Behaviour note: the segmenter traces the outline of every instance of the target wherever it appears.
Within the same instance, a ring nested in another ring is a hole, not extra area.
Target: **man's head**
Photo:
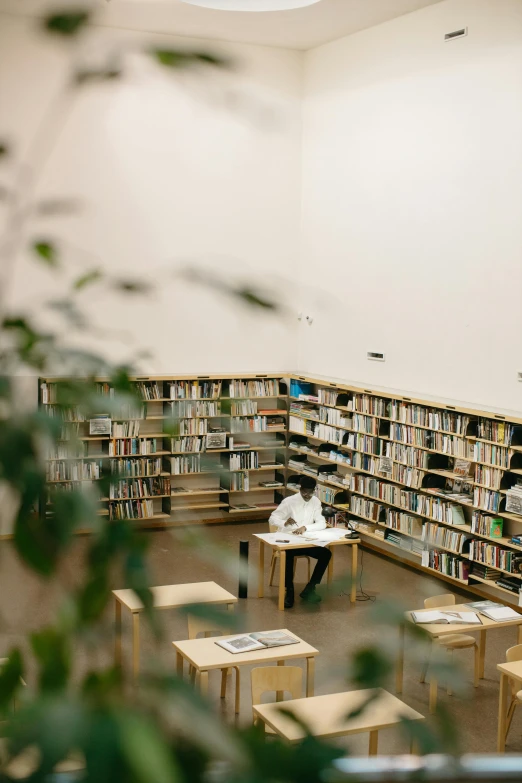
[[[302,498],[307,502],[311,499],[314,493],[316,486],[316,481],[311,477],[307,476],[303,476],[300,481],[300,493]]]

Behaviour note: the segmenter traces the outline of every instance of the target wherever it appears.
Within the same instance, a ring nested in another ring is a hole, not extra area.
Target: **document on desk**
[[[315,532],[309,531],[301,535],[296,535],[291,532],[291,528],[288,532],[281,532],[261,534],[253,534],[268,544],[285,543],[289,544],[294,543],[306,543],[312,546],[324,547],[331,543],[345,538],[347,531],[343,528],[328,528]]]

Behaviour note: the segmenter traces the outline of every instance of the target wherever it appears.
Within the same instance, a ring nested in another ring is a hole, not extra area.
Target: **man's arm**
[[[290,498],[285,498],[280,504],[272,513],[269,519],[269,524],[275,526],[279,530],[284,530],[286,522],[288,521],[291,516]]]

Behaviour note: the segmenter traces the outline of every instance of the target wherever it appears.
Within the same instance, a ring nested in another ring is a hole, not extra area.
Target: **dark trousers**
[[[317,560],[311,579],[311,584],[315,585],[319,584],[327,568],[331,558],[331,552],[328,548],[312,546],[310,547],[287,550],[286,555],[285,580],[285,588],[293,588],[293,576],[294,558],[297,556],[308,556]]]

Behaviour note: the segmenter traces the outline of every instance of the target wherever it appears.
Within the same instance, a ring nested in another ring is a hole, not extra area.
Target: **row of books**
[[[160,474],[162,469],[162,462],[160,457],[155,459],[114,459],[110,460],[109,467],[111,474],[117,474],[121,476],[127,476],[131,477],[142,476],[154,476]]]
[[[475,467],[474,480],[479,484],[481,484],[495,490],[500,489],[501,480],[503,476],[503,471],[495,468],[478,464]]]
[[[519,478],[514,486],[507,490],[506,495],[506,510],[511,513],[522,515],[522,482]]]
[[[337,402],[340,392],[335,390],[323,388],[319,388],[317,394],[318,399],[319,403],[326,405],[334,406],[338,404]]]
[[[254,380],[230,380],[229,385],[229,394],[230,398],[254,397],[274,397],[279,395],[279,381],[276,379],[258,379]]]
[[[364,453],[392,457],[392,442],[373,436],[367,435],[360,433],[347,433],[344,442],[345,446]]]
[[[420,519],[404,512],[393,509],[385,509],[385,524],[389,527],[407,535],[419,538],[422,538],[422,523]]]
[[[99,479],[102,473],[102,461],[79,462],[63,461],[52,461],[46,464],[46,481],[77,481]]]
[[[477,437],[503,444],[507,446],[511,445],[512,440],[515,430],[515,426],[506,422],[479,417],[478,421],[477,430]]]
[[[352,425],[353,421],[345,412],[335,408],[321,407],[319,409],[319,419],[321,422],[340,427],[345,427],[348,429],[352,429]]]
[[[169,394],[167,395],[171,400],[204,399],[218,399],[221,395],[222,381],[217,381],[180,380],[180,381],[169,382]]]
[[[392,453],[392,458],[397,462],[413,467],[424,469],[428,468],[429,464],[429,453],[426,451],[420,450],[410,446],[394,443]]]
[[[202,472],[201,459],[200,454],[196,455],[176,456],[170,457],[171,472],[173,475],[177,475]]]
[[[510,458],[510,452],[506,447],[485,443],[478,441],[474,444],[473,451],[471,459],[475,462],[483,462],[506,469],[509,468]]]
[[[47,451],[47,459],[51,460],[56,459],[82,459],[86,457],[87,453],[84,444],[81,442],[73,445],[68,443],[57,442]]]
[[[435,497],[429,497],[425,495],[418,495],[417,502],[416,512],[422,516],[425,516],[437,521],[452,525],[465,525],[466,521],[462,507],[454,503]]]
[[[250,415],[258,413],[258,402],[255,400],[236,400],[231,403],[230,407],[230,411],[233,416]]]
[[[386,417],[387,415],[388,401],[382,398],[369,395],[355,393],[352,399],[353,410],[358,412],[372,415]]]
[[[229,455],[229,471],[244,470],[253,470],[259,468],[259,456],[257,451],[239,451]]]
[[[238,472],[236,473],[232,473],[230,477],[230,490],[237,491],[249,491],[250,487],[249,472]]]
[[[285,427],[285,419],[281,416],[264,416],[257,415],[244,418],[242,417],[233,417],[231,420],[231,433],[254,432],[263,432],[275,429],[279,429]]]
[[[350,511],[357,515],[376,522],[381,520],[383,513],[383,506],[373,501],[353,495],[350,500]]]
[[[411,404],[396,400],[391,400],[388,413],[391,419],[402,423],[422,426],[432,430],[442,431],[459,435],[466,435],[470,421],[470,417],[466,415],[426,407],[421,405]]]
[[[499,511],[502,496],[496,491],[487,489],[480,487],[475,487],[473,494],[473,505],[477,506],[483,509],[494,513]]]
[[[352,417],[352,427],[355,431],[368,434],[377,435],[379,432],[379,420],[376,418],[357,413],[354,413]]]
[[[113,438],[134,437],[139,436],[140,426],[140,421],[127,421],[119,423],[112,422],[111,433]]]
[[[155,438],[150,439],[138,438],[115,439],[109,442],[109,456],[143,455],[155,453],[161,449],[161,442]]]
[[[492,567],[501,569],[513,573],[520,573],[522,565],[522,555],[512,550],[506,550],[497,545],[489,543],[485,541],[475,540],[470,543],[470,559]]]
[[[144,400],[158,400],[162,398],[162,393],[160,389],[159,385],[156,381],[149,382],[136,382],[136,388],[139,393]]]
[[[169,427],[172,434],[181,436],[198,435],[206,435],[209,429],[208,423],[208,419],[200,418],[186,418],[184,419],[176,419],[169,422]]]
[[[87,420],[86,415],[76,406],[64,406],[52,404],[49,404],[45,411],[46,415],[53,418],[58,418],[66,422],[83,422]]]
[[[422,471],[418,469],[393,462],[392,465],[392,469],[391,478],[395,481],[399,482],[413,488],[421,488],[423,479],[426,474]]]
[[[109,499],[135,499],[153,496],[170,495],[171,491],[170,478],[166,477],[158,477],[154,478],[138,478],[131,480],[124,480],[110,484]]]
[[[421,536],[423,541],[428,544],[438,546],[460,552],[464,552],[469,546],[470,537],[462,532],[455,531],[450,528],[442,526],[436,523],[430,522],[422,524],[422,532]]]
[[[503,519],[488,516],[479,511],[474,511],[472,515],[471,524],[471,531],[475,533],[493,538],[501,538],[503,534]]]
[[[470,568],[469,561],[447,552],[433,549],[423,551],[421,562],[422,566],[430,568],[448,576],[464,581],[468,581]]]
[[[109,503],[109,519],[144,519],[153,517],[154,513],[153,500],[149,499],[140,499],[136,500],[126,500],[122,502]]]
[[[321,484],[317,484],[316,495],[321,502],[328,504],[334,504],[335,502],[336,495],[338,495],[340,491]]]
[[[172,438],[170,440],[170,451],[174,453],[180,452],[185,453],[204,452],[206,449],[206,437],[196,436],[186,436],[188,437]]]
[[[168,403],[166,407],[166,411],[173,418],[187,418],[210,417],[218,417],[221,413],[221,401],[191,400],[181,400]]]

